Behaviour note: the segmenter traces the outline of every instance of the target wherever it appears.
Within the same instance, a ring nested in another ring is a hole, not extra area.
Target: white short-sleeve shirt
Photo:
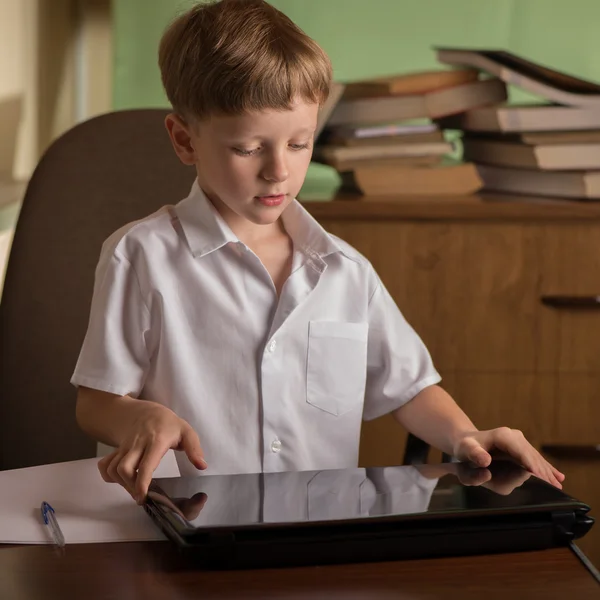
[[[97,268],[88,329],[72,379],[73,384],[159,402],[187,421],[199,435],[210,474],[346,468],[357,466],[361,421],[387,414],[410,400],[424,388],[441,380],[423,343],[404,318],[368,261],[348,244],[326,232],[296,200],[285,210],[281,218],[294,246],[292,271],[278,298],[272,279],[258,257],[239,241],[195,182],[189,196],[174,206],[166,206],[150,216],[121,228],[105,241]],[[181,474],[199,473],[181,453],[177,453]]]

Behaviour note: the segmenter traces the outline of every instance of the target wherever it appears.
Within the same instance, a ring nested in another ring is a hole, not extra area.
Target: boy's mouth
[[[285,198],[285,194],[280,194],[276,195],[257,196],[258,201],[265,206],[279,206],[283,202]]]

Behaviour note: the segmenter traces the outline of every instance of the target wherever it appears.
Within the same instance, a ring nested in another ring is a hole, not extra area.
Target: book
[[[509,133],[471,132],[468,133],[469,137],[476,139],[487,139],[499,141],[510,141],[528,145],[547,144],[545,145],[558,144],[577,144],[600,143],[600,130],[580,131],[547,131],[535,132]]]
[[[320,161],[325,162],[329,160],[346,160],[351,159],[355,160],[418,156],[433,155],[442,155],[450,153],[454,150],[453,144],[446,142],[435,142],[431,143],[405,143],[390,145],[382,145],[346,146],[329,145],[317,146],[314,151],[313,158]]]
[[[506,106],[497,106],[476,108],[462,114],[449,117],[439,120],[439,126],[448,129],[459,129],[467,131],[512,132],[535,132],[544,131],[548,132],[582,130],[596,130],[600,128],[600,108],[578,108],[549,105],[522,105]]]
[[[343,191],[357,191],[367,196],[446,195],[460,195],[476,193],[482,186],[482,181],[475,166],[471,163],[460,163],[446,162],[435,166],[391,168],[384,166],[360,167],[341,174]]]
[[[477,169],[486,189],[494,191],[509,193],[577,199],[600,200],[600,170],[584,171],[547,171],[493,166],[487,165],[477,165]]]
[[[600,107],[600,85],[550,68],[523,58],[507,51],[501,50],[435,47],[437,58],[440,62],[455,66],[465,66],[479,69],[499,78],[508,84],[512,84],[525,90],[555,103],[573,106]]]
[[[345,139],[362,139],[390,137],[390,138],[408,135],[431,133],[439,131],[438,125],[431,122],[426,123],[392,124],[378,125],[361,127],[347,126],[332,127],[328,126],[324,132],[324,136]]]
[[[337,159],[333,158],[324,163],[334,168],[340,173],[350,171],[357,168],[374,167],[382,167],[395,168],[411,166],[429,166],[441,163],[444,158],[444,155],[424,155],[420,156],[402,156],[386,158],[370,159],[355,159],[351,158],[341,159]]]
[[[464,137],[463,142],[463,156],[465,160],[492,165],[550,170],[577,170],[596,169],[600,168],[600,144],[545,144],[527,145],[516,142],[510,142]]]
[[[377,145],[390,145],[422,143],[444,142],[444,133],[437,129],[429,132],[417,133],[408,133],[390,136],[374,137],[341,137],[332,132],[323,132],[321,139],[323,143],[334,144],[340,146],[355,147]]]
[[[479,76],[478,70],[470,68],[453,69],[424,71],[400,74],[352,82],[346,82],[346,87],[343,95],[343,99],[356,98],[363,98],[387,96],[397,96],[422,94],[475,81]]]
[[[345,86],[343,83],[337,82],[331,82],[329,95],[327,99],[320,108],[317,117],[317,124],[314,136],[314,141],[316,142],[328,121],[332,112],[340,100],[344,92]]]
[[[438,118],[485,106],[500,103],[507,99],[505,83],[497,79],[486,79],[421,95],[410,95],[398,97],[387,97],[363,99],[340,100],[332,112],[328,122],[328,126],[361,125],[379,123],[392,123],[408,119],[427,118]]]

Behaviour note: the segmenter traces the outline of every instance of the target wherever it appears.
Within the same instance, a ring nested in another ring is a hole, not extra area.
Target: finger
[[[98,462],[98,468],[101,476],[104,481],[110,483],[115,483],[108,473],[108,467],[114,458],[119,452],[118,449],[101,458]]]
[[[500,450],[505,452],[525,468],[536,475],[540,473],[539,467],[536,463],[536,458],[541,456],[533,447],[519,430],[513,430],[507,427],[502,427],[493,431],[494,439],[494,445]]]
[[[562,489],[562,485],[560,481],[555,477],[551,471],[547,470],[545,470],[544,474],[538,476],[543,479],[552,485],[558,488],[558,489]]]
[[[107,472],[112,481],[120,485],[131,494],[131,490],[129,488],[127,484],[120,475],[118,471],[118,466],[121,460],[125,454],[125,451],[119,450],[110,462],[107,467]]]
[[[533,448],[533,452],[537,454],[534,459],[535,464],[534,468],[530,470],[538,477],[546,481],[557,488],[562,489],[562,484],[555,475],[553,467]]]
[[[117,471],[122,480],[125,482],[127,489],[134,498],[135,500],[135,490],[137,475],[137,469],[144,453],[144,446],[139,444],[130,449],[121,459],[117,465]]]
[[[512,429],[505,427],[494,430],[494,436],[493,441],[495,446],[500,450],[506,452],[526,469],[538,477],[561,489],[562,485],[554,473],[551,466],[531,444],[530,444],[521,431]]]
[[[467,438],[463,441],[463,445],[461,449],[465,460],[469,461],[478,467],[486,467],[490,465],[492,461],[492,457],[483,447],[478,441],[472,438]]]
[[[563,482],[565,479],[566,478],[564,474],[554,467],[555,466],[550,465],[553,473],[556,478],[558,481]]]
[[[136,479],[134,493],[134,497],[139,504],[143,503],[148,491],[149,486],[154,472],[160,463],[165,454],[170,448],[169,444],[159,441],[147,446],[139,464]]]
[[[543,457],[537,450],[533,449],[535,455],[535,459],[538,464],[535,474],[545,480],[549,483],[560,489],[562,489],[561,481],[564,480],[564,475],[557,470],[547,461]]]
[[[205,460],[198,436],[191,426],[189,426],[184,429],[180,445],[181,448],[186,454],[191,463],[199,470],[205,470],[208,466]]]
[[[540,459],[543,463],[549,474],[552,479],[551,483],[562,489],[562,483],[565,479],[565,475],[557,469],[540,454],[539,455]]]
[[[546,463],[546,471],[548,475],[548,480],[551,484],[560,489],[563,487],[558,475],[563,475],[559,473],[556,473],[554,468],[548,463]],[[562,479],[564,480],[564,475]]]

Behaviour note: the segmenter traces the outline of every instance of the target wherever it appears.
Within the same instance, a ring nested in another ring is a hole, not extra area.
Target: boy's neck
[[[242,223],[236,224],[228,224],[238,239],[251,249],[261,245],[274,239],[278,239],[284,236],[288,237],[280,217],[276,222],[266,225],[257,225],[246,220]]]

